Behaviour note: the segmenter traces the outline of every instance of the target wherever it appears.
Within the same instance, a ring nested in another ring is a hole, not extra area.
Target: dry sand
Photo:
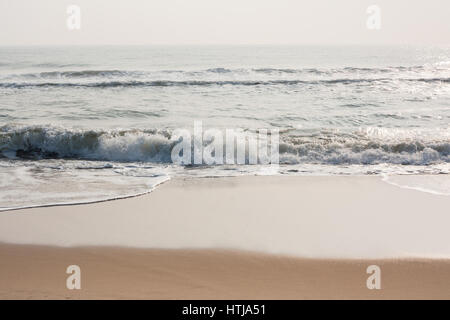
[[[165,184],[149,195],[135,198],[87,205],[41,208],[0,213],[0,267],[0,299],[65,298],[240,299],[380,298],[384,299],[437,298],[450,299],[450,234],[448,230],[450,197],[401,188],[387,184],[377,177],[243,177],[239,178],[174,180]],[[66,267],[73,264],[80,265],[82,272],[82,290],[66,290]],[[366,286],[366,268],[372,263],[381,267],[382,290],[368,290]]]
[[[0,245],[0,299],[208,299],[416,299],[450,299],[450,261],[430,260],[331,260],[303,259],[241,252],[202,250],[162,250],[107,248],[65,248]],[[66,267],[75,263],[81,267],[81,290],[66,290]],[[381,290],[369,290],[366,286],[366,267],[375,263],[381,267]]]

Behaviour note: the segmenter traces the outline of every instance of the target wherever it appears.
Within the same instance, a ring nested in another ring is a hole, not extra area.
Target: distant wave
[[[424,66],[393,66],[391,67],[378,68],[360,67],[354,67],[332,68],[324,69],[326,68],[302,68],[298,69],[286,68],[260,68],[252,69],[253,71],[263,73],[276,73],[299,74],[306,74],[329,75],[343,73],[367,73],[374,74],[383,73],[406,72],[417,72],[422,71],[427,68]]]
[[[0,83],[0,87],[5,88],[14,88],[18,89],[23,88],[59,87],[101,88],[126,87],[162,87],[185,86],[224,86],[228,85],[235,86],[256,86],[291,85],[326,85],[341,84],[345,85],[354,84],[370,84],[383,82],[388,83],[394,81],[414,82],[435,83],[450,83],[450,78],[400,78],[396,79],[388,78],[378,78],[374,79],[368,78],[360,79],[362,78],[346,78],[344,79],[314,80],[276,80],[262,81],[256,80],[202,81],[193,80],[191,81],[174,81],[166,80],[144,81],[109,81],[80,83],[70,82],[4,82]]]
[[[40,68],[53,68],[78,67],[85,67],[89,65],[87,64],[68,64],[52,63],[48,62],[50,63],[46,63],[32,64],[31,67]]]
[[[438,131],[425,135],[413,131],[409,132],[373,131],[363,130],[349,134],[324,131],[309,135],[295,136],[283,131],[280,137],[280,162],[286,164],[297,164],[301,163],[338,165],[345,164],[383,164],[424,165],[440,163],[450,163],[450,130],[444,130]],[[171,140],[172,134],[167,130],[77,130],[58,127],[30,126],[23,127],[11,125],[0,127],[0,151],[3,157],[29,159],[58,158],[68,158],[92,160],[171,163],[171,152],[175,142]]]
[[[142,73],[135,71],[108,70],[83,70],[81,71],[52,71],[36,73],[29,73],[25,74],[15,75],[16,77],[25,78],[33,78],[38,79],[42,78],[44,79],[51,78],[49,79],[62,78],[79,78],[102,77],[110,77],[131,76],[136,75]]]
[[[299,75],[326,75],[331,76],[335,75],[374,74],[384,74],[404,72],[415,73],[426,71],[441,71],[446,69],[439,66],[394,66],[381,68],[357,67],[327,68],[272,68],[268,67],[262,68],[240,68],[232,69],[220,67],[211,68],[203,70],[155,70],[151,71],[137,70],[112,70],[108,69],[100,70],[55,70],[33,73],[10,74],[7,78],[16,79],[56,79],[63,78],[67,79],[76,78],[90,78],[94,77],[98,78],[125,77],[137,77],[170,74],[178,74],[188,76],[198,76],[211,74],[224,75],[232,74],[241,75],[257,74],[270,75],[284,74]],[[72,64],[61,65],[49,63],[45,64],[34,65],[34,67],[62,68],[73,67],[81,67],[86,65],[78,65]]]

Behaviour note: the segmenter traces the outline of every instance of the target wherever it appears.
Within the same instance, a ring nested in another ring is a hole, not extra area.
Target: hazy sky
[[[450,0],[243,0],[28,0],[0,0],[0,45],[23,45],[46,44],[62,45],[73,44],[450,44]],[[69,31],[66,25],[67,16],[66,9],[71,3],[81,7],[81,29]],[[366,12],[367,6],[377,4],[381,10],[381,30],[370,30],[365,26],[368,16]]]

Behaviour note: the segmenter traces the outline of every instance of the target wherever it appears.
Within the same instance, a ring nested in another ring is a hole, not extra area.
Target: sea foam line
[[[132,198],[145,195],[153,192],[156,188],[170,180],[171,180],[171,176],[166,176],[163,180],[158,182],[151,186],[149,190],[142,192],[134,194],[127,194],[120,196],[112,197],[101,199],[84,201],[72,202],[63,202],[51,203],[36,205],[24,206],[0,208],[0,212],[15,211],[25,209],[41,208],[63,206],[67,206],[84,205],[104,202]]]

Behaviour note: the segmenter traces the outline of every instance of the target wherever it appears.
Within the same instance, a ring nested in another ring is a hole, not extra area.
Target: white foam
[[[448,175],[442,176],[444,175],[393,175],[383,174],[382,180],[392,185],[402,188],[414,190],[437,195],[450,196],[450,178]]]
[[[105,165],[101,166],[96,163],[73,161],[69,162],[62,160],[58,160],[53,163],[47,161],[37,164],[23,162],[19,166],[16,162],[15,166],[0,166],[0,211],[24,208],[92,203],[136,196],[151,192],[160,184],[171,178],[163,168],[145,168],[145,174],[136,175],[127,171],[126,167]]]

